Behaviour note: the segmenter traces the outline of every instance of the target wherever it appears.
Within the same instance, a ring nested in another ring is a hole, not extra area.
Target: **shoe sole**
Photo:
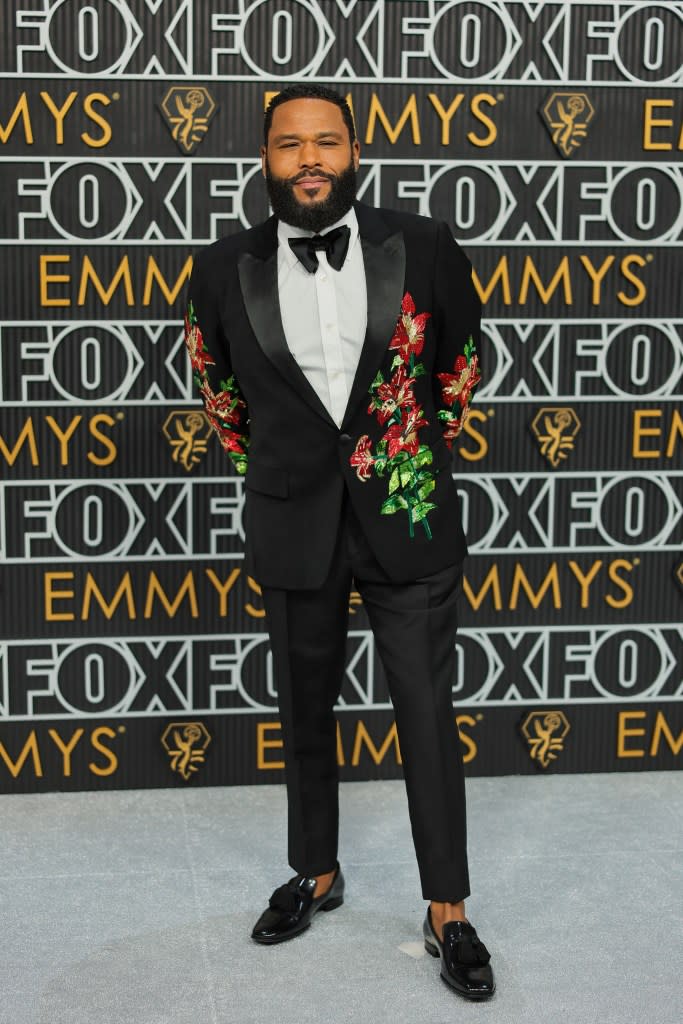
[[[259,937],[252,934],[251,939],[259,944],[268,945],[272,945],[281,943],[290,940],[306,931],[311,925],[312,917],[306,924],[289,932],[285,935],[272,937]],[[316,909],[315,913],[322,911],[328,912],[337,908],[342,905],[344,901],[344,897],[336,897],[331,899]]]
[[[318,911],[328,912],[337,908],[342,905],[344,901],[344,897],[336,897],[332,898],[318,908]]]
[[[479,994],[466,992],[454,985],[448,975],[441,972],[440,977],[450,988],[465,998],[472,1001],[483,1001],[490,998],[495,993],[495,982],[490,992]],[[440,959],[440,953],[437,947],[425,939],[425,949],[431,956]]]

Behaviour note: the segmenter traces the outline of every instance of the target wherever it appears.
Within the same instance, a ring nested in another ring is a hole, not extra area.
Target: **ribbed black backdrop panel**
[[[326,81],[349,95],[363,152],[358,195],[367,202],[445,219],[470,256],[484,304],[484,384],[453,458],[471,547],[464,588],[454,703],[470,775],[679,768],[683,746],[683,471],[681,234],[683,222],[683,3],[346,0],[3,0],[0,30],[0,481],[0,792],[281,782],[283,776],[276,699],[258,584],[243,573],[242,480],[232,474],[196,400],[182,343],[181,323],[191,255],[215,238],[258,222],[269,214],[258,157],[266,97],[292,80]],[[361,602],[352,594],[347,675],[339,708],[339,758],[344,779],[394,778],[402,772],[386,685]]]

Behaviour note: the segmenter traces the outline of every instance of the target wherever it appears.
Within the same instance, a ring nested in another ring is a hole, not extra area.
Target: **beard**
[[[274,214],[280,220],[292,226],[317,233],[341,219],[351,208],[357,192],[357,173],[351,160],[348,167],[337,175],[316,171],[316,176],[325,177],[330,181],[330,192],[325,199],[304,204],[300,203],[294,194],[293,185],[301,178],[308,176],[311,172],[305,171],[291,178],[279,178],[272,175],[268,164],[266,161],[266,183],[271,206]]]

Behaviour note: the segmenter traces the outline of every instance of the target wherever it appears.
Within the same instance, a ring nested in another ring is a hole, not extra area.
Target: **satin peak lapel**
[[[402,232],[398,231],[382,241],[361,237],[366,280],[367,300],[367,330],[342,424],[343,430],[361,400],[368,400],[368,390],[385,356],[399,316],[404,290],[406,259],[405,246]]]
[[[243,252],[238,261],[238,273],[245,306],[251,326],[260,347],[282,376],[312,409],[336,429],[334,421],[287,346],[279,307],[277,269],[277,249],[274,249],[264,260],[248,252]]]

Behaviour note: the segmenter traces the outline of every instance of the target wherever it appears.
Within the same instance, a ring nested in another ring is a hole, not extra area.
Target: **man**
[[[441,958],[441,977],[467,998],[484,999],[495,991],[488,953],[465,914],[464,898],[469,895],[462,758],[452,703],[455,664],[456,598],[466,552],[449,448],[462,427],[479,374],[476,357],[480,311],[468,261],[444,225],[422,217],[372,209],[354,201],[360,149],[346,100],[323,86],[288,87],[272,100],[266,112],[262,166],[274,215],[260,226],[218,241],[197,256],[190,285],[185,338],[207,413],[238,473],[245,473],[246,566],[262,587],[277,686],[286,765],[289,863],[297,875],[274,891],[251,936],[265,945],[288,940],[308,927],[318,910],[331,911],[343,902],[344,880],[337,858],[338,815],[335,705],[344,675],[351,578],[362,597],[386,673],[395,710],[423,897],[430,901],[424,926],[426,950]]]

